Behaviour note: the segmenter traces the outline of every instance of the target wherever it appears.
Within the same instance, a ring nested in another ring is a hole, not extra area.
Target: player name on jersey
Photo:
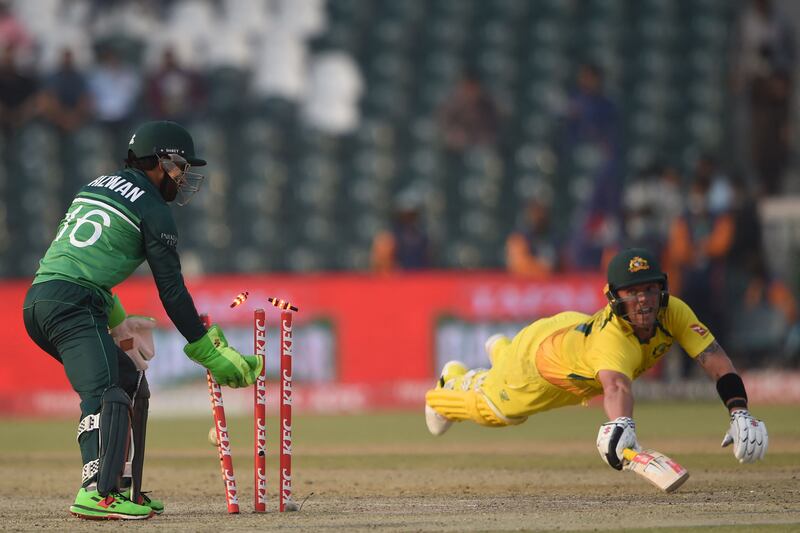
[[[113,190],[132,202],[134,202],[146,192],[122,177],[117,175],[107,176],[109,175],[103,175],[88,184],[89,187],[98,187],[107,188]]]

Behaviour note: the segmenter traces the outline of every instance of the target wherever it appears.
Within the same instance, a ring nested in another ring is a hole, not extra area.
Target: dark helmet
[[[195,156],[194,143],[190,134],[183,126],[171,121],[154,121],[142,124],[135,132],[129,142],[128,150],[132,152],[136,158],[144,158],[148,156],[161,156],[171,154],[181,155],[191,166],[206,166],[206,161]]]
[[[613,257],[609,263],[607,271],[607,287],[605,293],[611,305],[612,311],[622,317],[624,313],[622,303],[618,298],[618,290],[645,283],[656,282],[660,283],[662,288],[659,306],[663,308],[667,306],[669,294],[666,274],[662,271],[659,261],[649,250],[642,248],[632,248],[623,250]]]

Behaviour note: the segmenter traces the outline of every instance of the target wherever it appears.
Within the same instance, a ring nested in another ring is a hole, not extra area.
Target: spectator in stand
[[[576,88],[571,95],[567,109],[564,140],[562,144],[561,161],[565,162],[574,159],[579,151],[591,151],[597,155],[597,162],[593,166],[589,198],[585,205],[579,206],[576,211],[577,229],[570,245],[570,267],[580,270],[600,269],[608,249],[616,245],[619,238],[621,219],[621,200],[623,195],[619,165],[620,156],[617,106],[604,92],[602,71],[594,65],[584,64],[579,67]]]
[[[16,49],[12,44],[2,49],[0,56],[0,124],[3,134],[8,135],[14,132],[14,130],[27,122],[36,114],[36,96],[38,85],[37,79],[31,74],[20,69],[17,64],[16,57]]]
[[[750,138],[741,143],[749,147],[749,155],[762,194],[771,195],[779,194],[782,188],[783,174],[789,159],[792,82],[791,74],[795,67],[795,47],[793,31],[788,21],[774,6],[772,0],[751,0],[740,19],[734,54],[734,91],[740,95],[745,108],[746,125],[737,129]]]
[[[89,119],[91,107],[91,97],[89,93],[86,78],[76,67],[72,50],[66,47],[61,54],[58,69],[45,78],[44,86],[39,95],[39,106],[43,117],[65,133],[70,133],[80,128]]]
[[[94,117],[101,125],[105,127],[112,141],[112,146],[122,145],[133,128],[132,124],[137,117],[142,85],[142,79],[137,70],[125,62],[112,44],[106,44],[100,48],[96,65],[89,74],[88,83],[93,102]]]
[[[690,188],[685,213],[673,222],[669,235],[668,254],[674,269],[670,282],[671,290],[704,316],[708,326],[718,333],[718,338],[723,338],[727,332],[724,312],[726,308],[724,281],[726,277],[727,262],[734,235],[734,222],[728,206],[723,205],[720,200],[711,197],[712,182],[703,163],[699,165]],[[689,371],[690,367],[684,365],[684,371]]]
[[[740,304],[737,308],[732,336],[736,342],[732,355],[742,367],[747,368],[773,363],[790,363],[798,354],[797,336],[800,332],[800,322],[798,322],[798,308],[796,300],[790,289],[782,279],[771,272],[762,253],[745,258],[745,267],[750,276]]]
[[[623,231],[621,248],[641,247],[650,248],[659,258],[668,273],[669,263],[666,252],[666,245],[669,235],[669,229],[674,219],[683,213],[683,192],[681,188],[682,178],[674,166],[654,165],[647,169],[626,187],[623,201],[624,213]]]
[[[439,112],[439,122],[445,145],[451,150],[459,152],[471,147],[480,146],[494,146],[497,142],[499,123],[499,114],[497,106],[475,72],[467,69],[462,76],[455,88],[442,105]]]
[[[550,207],[543,201],[533,198],[527,202],[524,213],[524,219],[517,229],[510,234],[506,241],[506,265],[509,273],[534,279],[544,279],[560,269],[560,243],[552,228]]]
[[[732,199],[731,212],[734,227],[733,238],[728,255],[728,262],[726,286],[727,296],[727,302],[740,302],[744,299],[746,290],[752,276],[754,259],[761,256],[763,252],[763,230],[756,200],[753,196],[752,191],[756,186],[750,186],[740,175],[731,180],[732,190]]]
[[[644,209],[650,211],[648,223],[655,225],[662,241],[666,242],[672,221],[683,213],[683,192],[681,188],[683,179],[674,166],[656,164],[646,169],[631,183],[626,186],[623,201],[624,210],[627,216],[634,212]]]
[[[12,47],[24,54],[30,51],[34,43],[30,34],[21,22],[15,16],[8,0],[0,0],[0,48]]]
[[[651,204],[646,204],[634,209],[625,211],[620,249],[623,249],[648,245],[659,260],[663,262],[662,258],[665,256],[667,236],[662,227],[658,225],[657,208]]]
[[[372,270],[377,273],[387,273],[401,271],[411,271],[427,269],[432,266],[430,243],[428,235],[422,221],[422,199],[416,191],[409,190],[400,194],[395,205],[392,224],[390,230],[380,232],[374,237],[372,246],[371,257]]]
[[[206,90],[204,81],[200,74],[185,67],[181,64],[173,48],[168,47],[164,49],[159,67],[147,77],[145,94],[146,98],[147,111],[151,117],[183,123],[189,122],[203,113],[206,103]]]

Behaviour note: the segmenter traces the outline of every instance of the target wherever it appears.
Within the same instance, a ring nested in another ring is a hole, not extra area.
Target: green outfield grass
[[[467,423],[456,425],[451,432],[438,439],[431,437],[426,430],[421,412],[386,412],[356,415],[308,415],[300,413],[294,416],[294,443],[301,448],[334,445],[379,445],[398,444],[409,445],[407,451],[414,453],[413,445],[462,440],[487,443],[510,442],[555,443],[563,441],[594,441],[598,425],[606,419],[600,407],[573,407],[539,414],[520,426],[491,430]],[[721,438],[727,426],[727,417],[721,403],[697,403],[641,404],[636,406],[637,435],[646,443],[647,439],[662,439]],[[0,452],[61,450],[73,448],[76,421],[60,419],[3,419],[5,439],[0,440]],[[210,415],[206,417],[151,419],[148,431],[148,450],[195,449],[209,447],[205,437],[212,424]],[[761,406],[754,409],[754,415],[766,421],[771,439],[800,439],[800,406]],[[229,418],[230,434],[234,446],[248,446],[252,435],[252,420],[248,417]],[[270,416],[268,429],[276,427],[276,420]],[[276,435],[274,431],[268,431],[274,445]]]

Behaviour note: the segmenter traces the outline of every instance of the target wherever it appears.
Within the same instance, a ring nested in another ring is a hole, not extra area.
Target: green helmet
[[[149,156],[158,156],[172,154],[177,154],[181,156],[192,166],[206,166],[206,161],[195,156],[194,144],[191,135],[183,126],[171,121],[154,121],[142,124],[131,137],[128,148],[137,158],[143,158]]]
[[[648,282],[660,282],[666,289],[666,276],[661,269],[658,259],[649,250],[641,248],[631,248],[620,252],[609,262],[607,273],[608,288],[612,291]]]
[[[624,316],[624,308],[617,291],[621,289],[645,283],[656,282],[660,283],[662,288],[658,307],[664,308],[667,306],[669,297],[667,280],[667,276],[661,269],[658,259],[649,250],[642,248],[632,248],[623,250],[613,257],[609,263],[607,271],[607,286],[605,294],[611,305],[612,312],[620,316]]]

